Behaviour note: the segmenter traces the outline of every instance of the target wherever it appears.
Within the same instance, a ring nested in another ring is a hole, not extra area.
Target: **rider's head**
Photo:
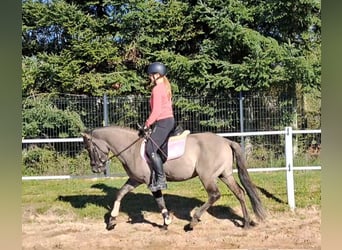
[[[166,67],[163,63],[157,62],[152,62],[148,67],[147,72],[152,83],[155,84],[162,83],[166,86],[167,90],[167,93],[170,99],[172,98],[171,84],[166,76],[167,71]]]
[[[148,67],[147,72],[149,76],[153,78],[154,81],[166,75],[167,72],[166,67],[163,63],[157,62],[152,62]],[[157,75],[158,74],[160,75]]]

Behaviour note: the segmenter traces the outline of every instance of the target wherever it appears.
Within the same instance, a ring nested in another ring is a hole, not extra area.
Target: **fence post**
[[[103,122],[103,126],[108,126],[109,122],[108,121],[108,101],[107,96],[105,93],[103,96],[103,116],[104,114],[103,120],[104,118]],[[110,174],[110,161],[107,161],[106,164],[106,168],[104,172],[104,174],[107,178]]]
[[[239,111],[240,117],[240,132],[243,133],[244,131],[244,119],[243,106],[243,102],[244,98],[242,94],[242,91],[240,91],[239,94],[239,105],[240,113]],[[241,145],[243,149],[244,150],[245,150],[244,139],[243,135],[242,137],[241,135]]]
[[[293,138],[292,127],[285,127],[285,151],[286,163],[287,183],[287,187],[288,203],[290,207],[291,210],[294,210],[295,206],[295,198],[294,183],[293,162],[293,141],[292,143]]]

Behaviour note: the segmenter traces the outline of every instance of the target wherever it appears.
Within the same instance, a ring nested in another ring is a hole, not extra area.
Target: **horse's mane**
[[[110,125],[112,126],[108,126],[107,128],[111,128],[115,129],[128,131],[136,133],[138,131],[134,129],[129,127],[114,125]]]
[[[131,133],[135,133],[136,134],[137,132],[138,131],[129,127],[127,127],[116,125],[109,125],[111,126],[98,127],[88,131],[91,133],[92,133],[96,131],[100,131],[104,130],[103,131],[107,130],[108,131],[115,130],[119,130]]]

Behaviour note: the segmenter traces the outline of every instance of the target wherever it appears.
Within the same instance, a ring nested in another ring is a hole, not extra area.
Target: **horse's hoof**
[[[192,231],[193,230],[193,226],[192,228],[191,223],[188,224],[184,226],[184,230],[185,232]]]
[[[250,229],[252,227],[256,226],[256,223],[254,221],[250,221],[248,222],[244,222],[243,227],[243,229]]]
[[[189,225],[190,230],[194,230],[193,229],[200,221],[200,219],[196,217],[193,217]]]
[[[171,217],[168,212],[166,212],[162,214],[163,216],[164,221],[164,225],[168,226],[169,225],[173,222],[172,221]]]
[[[116,221],[115,218],[111,217],[108,222],[106,228],[108,231],[113,230],[114,229],[116,225]]]
[[[112,225],[107,225],[106,229],[109,231],[114,229],[116,225],[117,224],[110,224]]]

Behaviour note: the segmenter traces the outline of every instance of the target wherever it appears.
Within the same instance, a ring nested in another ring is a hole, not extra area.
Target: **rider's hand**
[[[149,130],[149,126],[148,128],[145,124],[142,128],[142,125],[139,129],[139,131],[138,136],[141,137],[145,137],[146,135],[147,133],[148,135]]]

